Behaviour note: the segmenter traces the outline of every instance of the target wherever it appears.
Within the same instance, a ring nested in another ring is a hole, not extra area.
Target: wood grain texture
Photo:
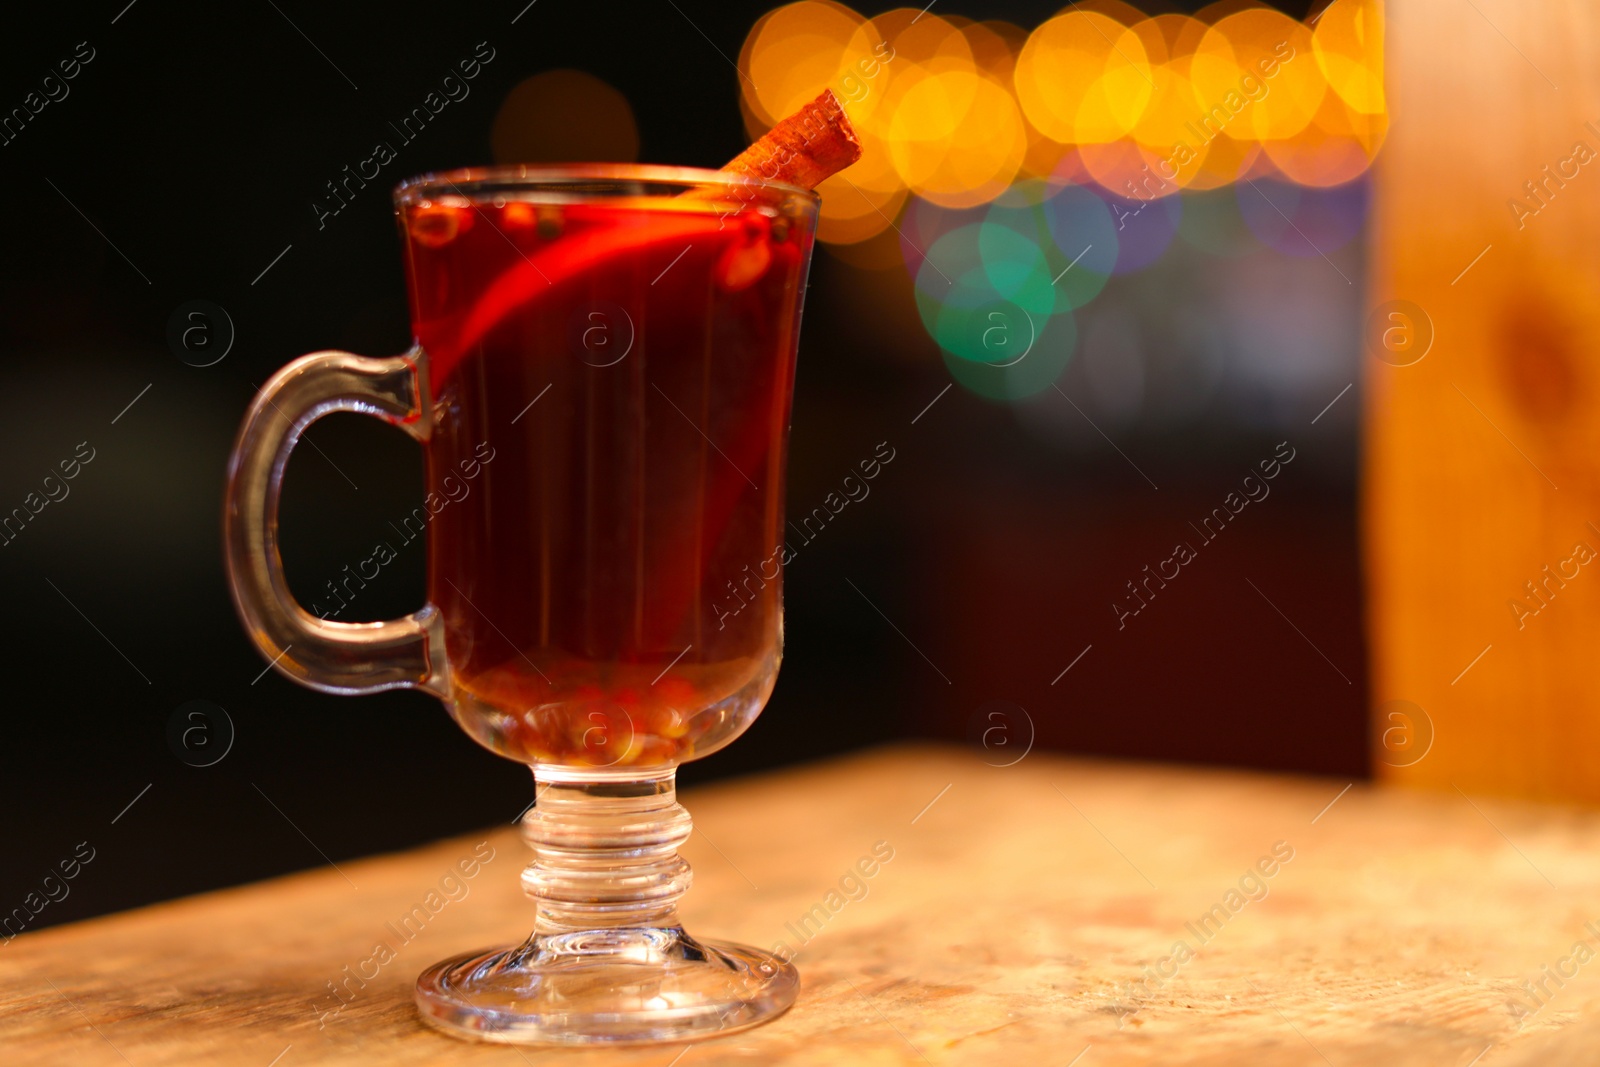
[[[895,854],[818,928],[796,958],[805,982],[798,1005],[771,1026],[692,1047],[578,1053],[470,1045],[425,1029],[412,1010],[411,984],[422,967],[447,954],[521,938],[531,919],[515,880],[526,853],[509,827],[431,846],[19,937],[0,949],[0,1060],[14,1064],[196,1064],[293,1067],[311,1064],[796,1064],[1071,1064],[1105,1064],[1466,1066],[1550,1062],[1593,1062],[1600,1050],[1600,961],[1563,965],[1578,941],[1600,946],[1600,849],[1600,813],[1502,802],[1304,779],[1067,760],[1034,753],[1010,768],[990,767],[969,750],[916,746],[685,793],[699,832],[686,849],[697,873],[684,910],[690,930],[762,944],[799,943],[792,930],[880,840]],[[353,965],[484,839],[496,854],[340,1012],[326,985]],[[1258,881],[1268,892],[1230,912],[1228,894],[1276,843],[1294,855]],[[1548,966],[1577,971],[1540,1006],[1518,987]],[[1199,951],[1166,979],[1140,980],[1181,941]],[[1189,925],[1221,906],[1204,944]]]
[[[1389,85],[1394,127],[1377,166],[1371,307],[1399,298],[1420,305],[1435,329],[1432,351],[1412,367],[1366,361],[1367,435],[1364,506],[1375,705],[1402,699],[1420,706],[1435,727],[1433,751],[1416,765],[1387,771],[1397,781],[1532,797],[1600,801],[1600,675],[1593,669],[1600,636],[1600,565],[1567,563],[1567,578],[1547,578],[1581,543],[1600,554],[1600,404],[1596,354],[1600,347],[1600,160],[1573,161],[1576,144],[1600,154],[1600,9],[1582,0],[1473,0],[1394,0],[1388,6]]]

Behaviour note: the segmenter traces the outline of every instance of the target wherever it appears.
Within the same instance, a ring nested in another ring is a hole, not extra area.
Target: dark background
[[[431,697],[408,691],[345,700],[298,688],[265,666],[243,634],[224,589],[219,504],[227,449],[255,386],[290,357],[325,347],[392,355],[410,342],[388,185],[414,173],[489,161],[489,127],[503,98],[524,77],[559,66],[586,70],[621,90],[633,106],[644,160],[716,167],[745,145],[731,61],[765,3],[513,1],[492,5],[255,2],[224,6],[117,0],[6,17],[0,107],[8,111],[83,40],[96,57],[0,154],[6,221],[0,259],[0,512],[9,512],[84,440],[95,452],[64,500],[49,505],[0,555],[7,676],[0,760],[0,913],[7,912],[83,840],[97,849],[93,866],[35,920],[36,927],[429,840],[517,816],[533,795],[527,772],[474,746]],[[767,768],[907,736],[972,740],[1002,700],[1013,742],[1089,754],[1364,776],[1366,680],[1356,514],[1359,388],[1311,421],[1356,373],[1360,241],[1333,255],[1349,285],[1322,261],[1262,251],[1218,262],[1177,246],[1154,268],[1113,282],[1079,317],[1079,333],[1141,352],[1144,396],[1170,400],[1118,408],[1102,362],[1076,356],[1055,390],[1010,407],[955,388],[917,318],[905,269],[866,271],[819,250],[808,298],[791,443],[790,508],[808,511],[881,441],[897,450],[866,501],[851,506],[788,568],[786,661],[769,708],[741,741],[681,774],[686,783]],[[420,502],[422,461],[412,441],[372,420],[341,414],[316,425],[290,464],[283,513],[286,565],[303,596],[366,554],[387,522]],[[319,231],[310,202],[482,40],[497,51],[463,102],[451,104],[374,184]],[[1297,459],[1150,607],[1120,630],[1110,604],[1285,439]],[[181,363],[166,342],[169,317],[194,298],[223,306],[238,334],[226,360],[202,369]],[[167,739],[168,721],[192,699],[224,707],[237,732],[227,757],[204,769],[181,763]],[[414,609],[423,595],[421,546],[405,549],[345,618],[382,618]],[[1037,25],[1052,5],[971,3],[938,12]]]

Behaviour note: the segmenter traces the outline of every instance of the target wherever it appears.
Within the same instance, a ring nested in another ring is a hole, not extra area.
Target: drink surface
[[[810,251],[810,230],[768,207],[737,210],[668,201],[542,203],[514,198],[476,204],[454,197],[402,206],[414,331],[429,356],[436,419],[427,451],[429,598],[442,612],[452,679],[452,712],[473,738],[522,762],[627,768],[679,762],[726,744],[750,723],[770,692],[780,652],[783,476],[800,298]]]

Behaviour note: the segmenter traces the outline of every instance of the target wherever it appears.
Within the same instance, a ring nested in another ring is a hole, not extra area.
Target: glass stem
[[[537,805],[523,817],[523,837],[536,856],[522,874],[523,891],[537,904],[536,936],[605,929],[678,927],[676,904],[692,881],[692,870],[676,851],[692,832],[692,816],[675,800],[675,768],[619,775],[612,771],[586,776],[574,768],[535,768]]]

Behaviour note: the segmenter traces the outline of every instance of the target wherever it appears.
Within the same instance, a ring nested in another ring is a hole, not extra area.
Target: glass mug
[[[534,933],[520,946],[442,961],[419,977],[415,998],[424,1019],[448,1031],[491,1040],[569,1045],[690,1039],[753,1026],[785,1010],[798,992],[798,975],[787,961],[752,948],[694,939],[682,930],[675,909],[692,876],[676,849],[691,834],[690,816],[674,799],[675,765],[728,745],[755,719],[772,689],[780,658],[785,455],[800,312],[817,216],[814,192],[718,172],[646,165],[476,168],[412,179],[395,191],[416,345],[387,360],[323,351],[291,362],[265,384],[249,409],[230,460],[224,526],[231,593],[248,633],[277,670],[305,686],[346,695],[412,686],[435,694],[475,741],[534,770],[537,800],[522,826],[535,857],[521,881],[537,908]],[[427,530],[427,605],[385,623],[342,623],[313,617],[289,593],[276,541],[279,488],[289,453],[308,424],[331,411],[365,411],[403,429],[424,445],[428,496],[405,525]]]

